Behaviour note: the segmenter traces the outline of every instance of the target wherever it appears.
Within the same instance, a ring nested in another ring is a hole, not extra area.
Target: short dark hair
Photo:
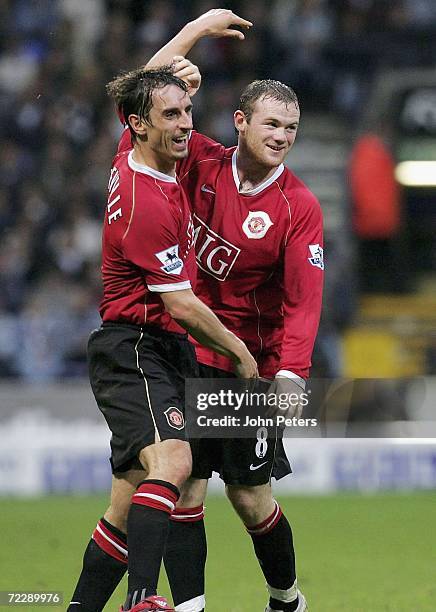
[[[299,109],[299,105],[297,95],[293,89],[279,81],[267,79],[265,80],[256,80],[250,83],[241,94],[239,108],[244,114],[249,122],[253,113],[255,102],[260,99],[270,98],[282,102],[286,105],[293,104]]]
[[[176,85],[186,93],[188,90],[186,83],[173,74],[171,64],[157,68],[150,69],[140,68],[127,72],[122,72],[105,86],[109,96],[113,98],[117,106],[118,112],[123,121],[128,124],[133,139],[136,139],[136,134],[128,122],[129,115],[134,114],[145,121],[149,123],[149,115],[153,104],[152,95],[155,90],[162,88],[168,85]]]

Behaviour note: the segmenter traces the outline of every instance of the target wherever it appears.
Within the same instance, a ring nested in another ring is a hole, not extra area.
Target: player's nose
[[[187,113],[183,113],[180,118],[179,124],[179,128],[185,130],[190,130],[193,128],[192,117],[191,115]]]
[[[277,128],[274,132],[274,141],[278,144],[283,144],[286,140],[286,133],[284,128]]]

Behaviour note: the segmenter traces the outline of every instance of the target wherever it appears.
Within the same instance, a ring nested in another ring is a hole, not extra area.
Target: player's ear
[[[238,133],[243,133],[247,124],[247,120],[245,115],[243,111],[239,110],[236,110],[234,114],[234,122],[235,128]]]
[[[145,121],[135,114],[131,114],[128,118],[128,122],[131,127],[136,134],[143,137],[147,135],[147,127]]]

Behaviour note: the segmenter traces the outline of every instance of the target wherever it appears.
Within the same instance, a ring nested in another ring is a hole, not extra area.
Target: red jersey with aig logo
[[[236,166],[237,148],[227,148],[194,131],[191,135],[188,157],[177,165],[177,172],[180,183],[187,194],[192,211],[195,235],[195,248],[198,270],[196,293],[215,313],[226,326],[245,342],[257,361],[260,375],[271,378],[281,369],[305,378],[308,374],[321,311],[324,264],[322,214],[318,200],[304,184],[288,169],[281,164],[269,179],[252,190],[240,192]],[[202,363],[229,371],[233,370],[230,360],[196,343],[197,358]],[[131,148],[129,131],[125,129],[119,145],[119,151]]]
[[[176,179],[136,162],[133,158],[133,150],[127,150],[116,155],[111,171],[108,188],[108,200],[105,216],[102,243],[102,272],[104,293],[100,308],[100,313],[103,321],[126,322],[138,325],[153,324],[170,331],[185,332],[165,311],[160,292],[188,289],[195,285],[196,267],[193,246],[193,228],[190,210],[186,196]]]
[[[178,165],[177,171],[180,182],[188,196],[193,215],[196,259],[199,268],[196,293],[217,315],[224,324],[246,343],[259,365],[260,374],[269,377],[273,376],[280,370],[286,370],[302,377],[308,377],[313,347],[320,319],[324,265],[323,256],[322,214],[318,200],[292,172],[281,165],[269,179],[252,190],[241,192],[236,166],[237,152],[235,148],[228,149],[200,134],[193,132],[189,144],[189,156]],[[229,360],[202,346],[196,345],[197,355],[200,362],[231,371],[232,367]]]

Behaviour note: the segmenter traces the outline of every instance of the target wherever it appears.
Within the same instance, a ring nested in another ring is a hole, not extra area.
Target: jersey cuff
[[[147,285],[148,289],[152,292],[170,292],[191,289],[191,285],[190,281],[181,281],[183,282],[176,283],[157,285]]]
[[[291,379],[299,386],[304,390],[306,385],[306,380],[289,370],[280,370],[280,371],[276,373],[276,377],[282,377],[286,378]]]

